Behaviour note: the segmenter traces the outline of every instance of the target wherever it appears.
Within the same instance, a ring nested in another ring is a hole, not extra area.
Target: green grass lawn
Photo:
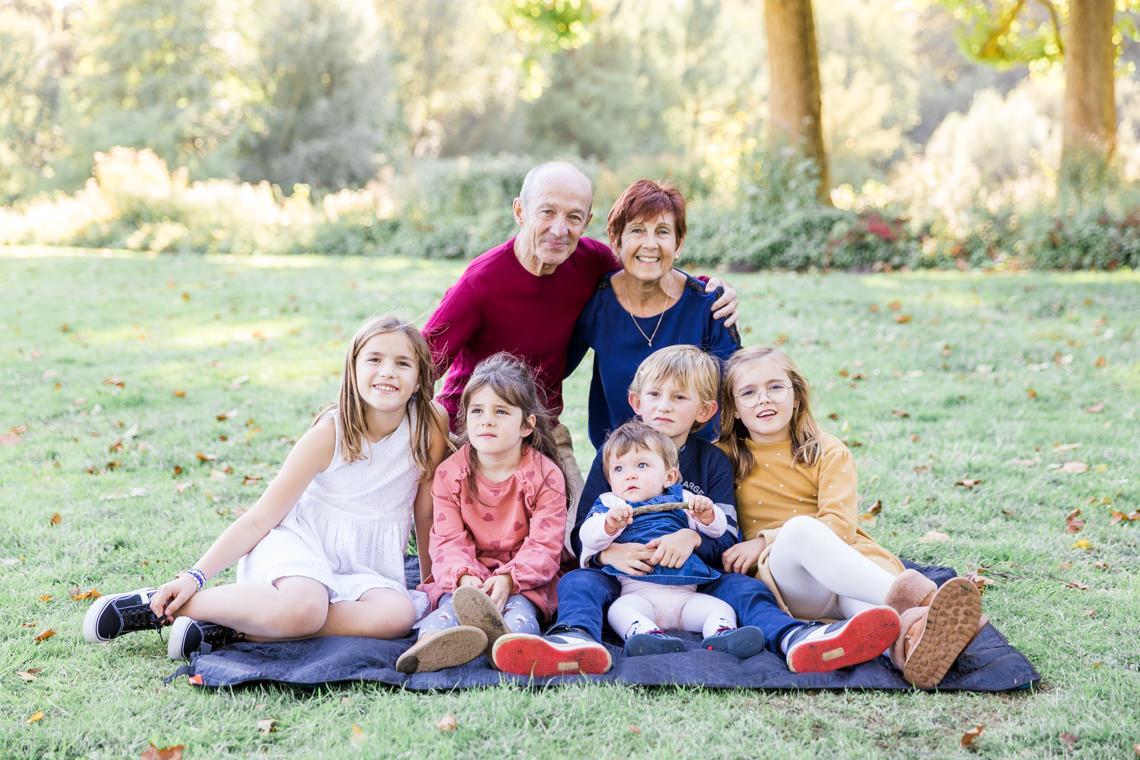
[[[922,562],[953,565],[961,574],[985,568],[985,612],[1042,673],[1039,689],[1012,694],[812,693],[580,686],[534,691],[514,687],[423,695],[367,684],[305,692],[274,688],[209,691],[161,679],[175,670],[156,634],[136,634],[99,647],[83,643],[79,625],[89,602],[71,598],[92,588],[108,593],[162,582],[194,561],[238,511],[252,502],[321,404],[333,400],[346,341],[363,318],[387,309],[422,322],[462,264],[391,259],[154,257],[76,251],[1,249],[0,358],[0,757],[137,757],[149,746],[186,745],[186,755],[475,757],[745,757],[966,755],[958,739],[978,723],[986,727],[971,751],[988,756],[1131,757],[1140,738],[1140,523],[1113,522],[1113,513],[1137,510],[1140,278],[1136,273],[999,275],[931,273],[865,276],[769,274],[730,276],[741,297],[745,344],[780,343],[812,379],[820,421],[852,446],[861,470],[861,500],[882,505],[866,529],[894,553]],[[565,419],[576,433],[583,467],[592,456],[585,437],[586,368],[569,381]],[[1076,509],[1084,528],[1067,533],[1066,517]],[[459,725],[453,733],[435,727],[449,713]],[[262,720],[276,720],[274,733],[259,731]]]

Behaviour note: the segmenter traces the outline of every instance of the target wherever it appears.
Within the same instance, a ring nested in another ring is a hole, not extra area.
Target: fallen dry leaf
[[[899,324],[906,324],[911,322],[913,318],[911,314],[898,314],[895,318],[895,322]]]
[[[1092,548],[1091,542],[1086,539],[1081,538],[1075,541],[1071,548],[1073,548],[1087,551]]]
[[[214,461],[217,459],[216,455],[209,454],[197,451],[195,455],[199,462],[204,463]]]
[[[436,726],[437,729],[444,732],[454,732],[459,727],[456,719],[452,714],[448,713],[438,720]]]
[[[233,418],[237,413],[237,408],[216,414],[216,421],[224,421]]]
[[[1106,357],[1102,356],[1097,357],[1094,363],[1095,367],[1102,368],[1106,366],[1107,362]]]
[[[1122,523],[1129,523],[1137,521],[1140,517],[1140,511],[1134,510],[1127,514],[1118,510],[1112,510],[1111,515],[1111,523],[1115,524]]]
[[[257,728],[259,732],[265,734],[277,732],[277,721],[273,719],[263,719],[258,721],[257,722]]]
[[[367,735],[359,725],[355,724],[351,725],[350,738],[350,743],[354,745],[358,745],[367,739]]]
[[[111,376],[103,379],[103,384],[114,387],[121,390],[125,387],[125,383],[119,376]]]
[[[1026,391],[1027,398],[1030,400],[1034,400],[1038,398],[1038,393],[1034,388],[1030,387]]]
[[[909,418],[910,416],[909,412],[901,409],[892,409],[891,412],[892,415],[901,418]]]
[[[178,389],[173,391],[174,397],[179,398],[186,398],[186,391],[184,390]]]
[[[22,680],[26,682],[31,682],[36,680],[41,670],[40,668],[28,668],[30,669],[17,671],[17,676]]]
[[[642,733],[640,728],[633,724],[628,725],[628,732],[639,735]]]
[[[1090,406],[1085,408],[1085,412],[1092,414],[1097,414],[1103,412],[1105,405],[1104,401],[1100,401]]]
[[[175,745],[163,748],[158,747],[151,742],[140,756],[140,760],[181,760],[185,745]]]
[[[242,482],[243,486],[252,485],[262,481],[264,477],[257,475],[245,475]]]
[[[1089,468],[1088,464],[1082,461],[1076,460],[1072,460],[1061,465],[1060,470],[1063,472],[1073,474],[1082,474],[1087,472]]]
[[[964,578],[973,583],[978,590],[980,594],[984,594],[987,587],[992,585],[996,585],[996,581],[981,574],[981,570],[967,574]]]
[[[1085,584],[1078,581],[1065,581],[1064,585],[1067,588],[1085,591],[1089,590],[1089,586]]]
[[[27,724],[32,724],[38,722],[44,718],[44,713],[42,710],[38,710],[28,717],[25,722]]]
[[[19,444],[23,438],[19,435],[14,433],[6,433],[0,436],[0,445],[7,446],[11,446]]]
[[[1081,443],[1062,443],[1054,446],[1054,451],[1063,452],[1073,450],[1081,447]]]
[[[50,602],[54,599],[53,595],[49,594],[42,594],[38,597],[40,601],[45,603]]]
[[[880,309],[879,304],[873,303],[869,305],[869,311],[872,313],[879,313]]]
[[[62,520],[62,516],[58,511],[52,514],[49,520],[49,523],[54,526],[60,524]]]
[[[902,306],[902,302],[898,300],[894,300],[889,302],[887,306],[892,311],[897,311],[901,310]]]
[[[1077,508],[1068,513],[1065,519],[1066,527],[1066,531],[1070,533],[1077,533],[1081,531],[1085,525],[1085,521],[1081,519],[1078,519],[1082,513],[1081,509]]]
[[[930,530],[917,540],[921,543],[933,543],[949,541],[951,537],[947,534],[939,531]]]
[[[1059,739],[1066,748],[1070,750],[1073,748],[1079,737],[1076,735],[1066,731],[1060,734]]]
[[[71,598],[75,601],[81,601],[92,600],[100,598],[102,595],[96,588],[92,588],[86,591],[81,591],[77,588],[73,588],[70,594]]]
[[[1090,618],[1096,618],[1098,613],[1096,609],[1089,609],[1085,611],[1085,615]]]
[[[955,482],[954,486],[961,486],[968,490],[972,490],[975,487],[983,482],[982,480],[978,479],[963,478]]]
[[[1016,458],[1009,461],[1009,464],[1024,467],[1033,467],[1040,463],[1040,458],[1028,458],[1024,459]]]
[[[44,641],[56,635],[56,630],[49,628],[42,631],[34,637],[34,641],[37,643]]]
[[[963,734],[960,740],[960,746],[963,748],[970,748],[976,740],[980,737],[984,730],[984,724],[977,724],[974,728],[967,731]]]
[[[183,482],[175,485],[175,489],[177,493],[181,494],[188,489],[194,486],[194,482]]]
[[[877,515],[881,513],[882,508],[882,504],[881,500],[875,500],[870,506],[867,511],[861,515],[861,519],[866,520],[874,519]]]

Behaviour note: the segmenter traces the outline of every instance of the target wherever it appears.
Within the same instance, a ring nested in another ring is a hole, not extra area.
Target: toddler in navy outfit
[[[581,527],[581,567],[589,567],[593,558],[614,542],[648,544],[686,527],[715,539],[727,530],[727,519],[723,510],[708,498],[682,490],[676,446],[668,436],[637,420],[623,424],[609,435],[601,455],[612,491],[598,497]],[[607,619],[614,631],[624,638],[626,656],[664,653],[684,650],[681,641],[664,633],[662,628],[702,632],[705,647],[713,647],[716,637],[729,635],[738,629],[736,615],[729,604],[713,596],[697,592],[696,587],[720,578],[720,572],[708,566],[695,552],[687,557],[667,555],[647,573],[634,574],[605,564],[601,570],[620,579],[621,595],[609,608]],[[757,630],[757,650],[764,645],[762,637]]]

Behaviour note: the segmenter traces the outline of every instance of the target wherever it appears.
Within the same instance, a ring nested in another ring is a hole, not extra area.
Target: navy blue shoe
[[[712,651],[726,652],[740,659],[746,659],[762,652],[766,644],[766,640],[760,629],[754,626],[746,626],[738,628],[721,628],[701,642],[702,648]]]
[[[675,653],[686,651],[684,645],[680,638],[667,635],[659,629],[642,633],[635,634],[626,640],[623,650],[623,654],[628,657]]]

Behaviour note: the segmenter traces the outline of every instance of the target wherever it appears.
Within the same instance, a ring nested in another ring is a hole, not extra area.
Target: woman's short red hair
[[[619,241],[626,225],[632,221],[640,221],[654,218],[664,213],[672,214],[678,243],[683,242],[686,232],[686,203],[684,197],[674,186],[642,178],[627,187],[615,202],[610,211],[607,220],[607,233],[611,242]]]

